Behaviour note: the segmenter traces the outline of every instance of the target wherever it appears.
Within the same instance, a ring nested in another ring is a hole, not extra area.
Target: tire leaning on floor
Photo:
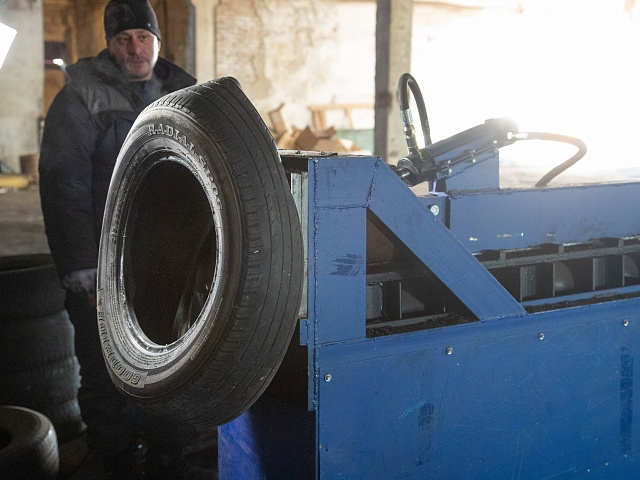
[[[58,449],[55,429],[47,417],[40,413],[26,408],[13,406],[0,406],[0,477],[4,480],[28,480],[35,479],[48,480],[57,478],[59,461]]]
[[[26,254],[0,257],[0,319],[15,320],[43,317],[56,313],[64,309],[65,294],[60,285],[58,278],[51,256],[47,254]]]
[[[45,254],[0,257],[0,383],[0,404],[17,405],[38,411],[47,416],[56,429],[58,440],[63,443],[80,435],[84,429],[77,400],[77,393],[79,386],[79,367],[74,348],[74,330],[64,306],[64,292],[61,287],[51,257]]]
[[[233,78],[223,78],[173,93],[152,104],[137,118],[118,157],[109,192],[103,226],[98,271],[98,320],[103,350],[115,386],[153,412],[201,426],[221,425],[240,415],[260,396],[274,375],[288,347],[297,317],[302,287],[302,244],[299,220],[275,143],[262,119]]]

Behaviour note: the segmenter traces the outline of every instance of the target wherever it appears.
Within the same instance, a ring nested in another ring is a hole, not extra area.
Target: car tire
[[[7,480],[32,479],[52,480],[57,478],[58,474],[59,459],[56,435],[54,427],[47,417],[40,413],[26,408],[14,406],[0,406],[0,478]]]
[[[62,443],[77,437],[84,432],[85,426],[82,421],[77,396],[80,381],[78,360],[75,355],[74,330],[64,306],[65,293],[61,287],[51,255],[45,254],[0,257],[0,379],[2,383],[0,390],[0,405],[5,404],[20,406],[38,411],[48,417],[55,427],[58,440]]]
[[[0,312],[0,318],[6,321],[44,317],[64,309],[65,294],[60,284],[52,258],[49,254],[29,254],[0,257],[0,304],[2,308]]]
[[[172,93],[151,105],[137,118],[118,157],[107,200],[98,267],[98,322],[105,359],[114,385],[153,413],[200,426],[220,425],[237,417],[253,404],[269,384],[285,354],[296,323],[302,288],[302,244],[299,220],[277,149],[265,124],[234,78],[223,78]]]

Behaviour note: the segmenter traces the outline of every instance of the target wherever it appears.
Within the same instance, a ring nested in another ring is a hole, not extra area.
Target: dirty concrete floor
[[[26,189],[0,189],[0,256],[19,255],[37,253],[50,253],[45,234],[39,194],[37,186],[31,186]]]

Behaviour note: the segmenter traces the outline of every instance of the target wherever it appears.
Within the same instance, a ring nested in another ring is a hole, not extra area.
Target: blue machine
[[[218,429],[220,479],[640,479],[640,432],[634,426],[640,403],[634,400],[634,356],[640,345],[640,218],[635,214],[640,183],[624,183],[503,189],[498,186],[498,147],[520,136],[513,124],[493,121],[456,137],[452,144],[433,144],[393,168],[377,157],[340,156],[306,152],[281,152],[307,235],[307,290],[297,333],[271,387],[247,413]],[[408,177],[433,183],[432,192],[418,196],[406,183]]]

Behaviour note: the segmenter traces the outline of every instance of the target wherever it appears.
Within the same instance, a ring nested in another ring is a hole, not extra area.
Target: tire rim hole
[[[192,172],[180,163],[167,159],[156,163],[141,180],[130,204],[124,241],[122,265],[126,296],[141,330],[150,341],[158,345],[167,345],[180,339],[196,322],[212,286],[216,267],[216,240],[213,215],[204,190]]]
[[[5,448],[11,443],[12,439],[10,433],[3,429],[0,429],[0,450]]]

